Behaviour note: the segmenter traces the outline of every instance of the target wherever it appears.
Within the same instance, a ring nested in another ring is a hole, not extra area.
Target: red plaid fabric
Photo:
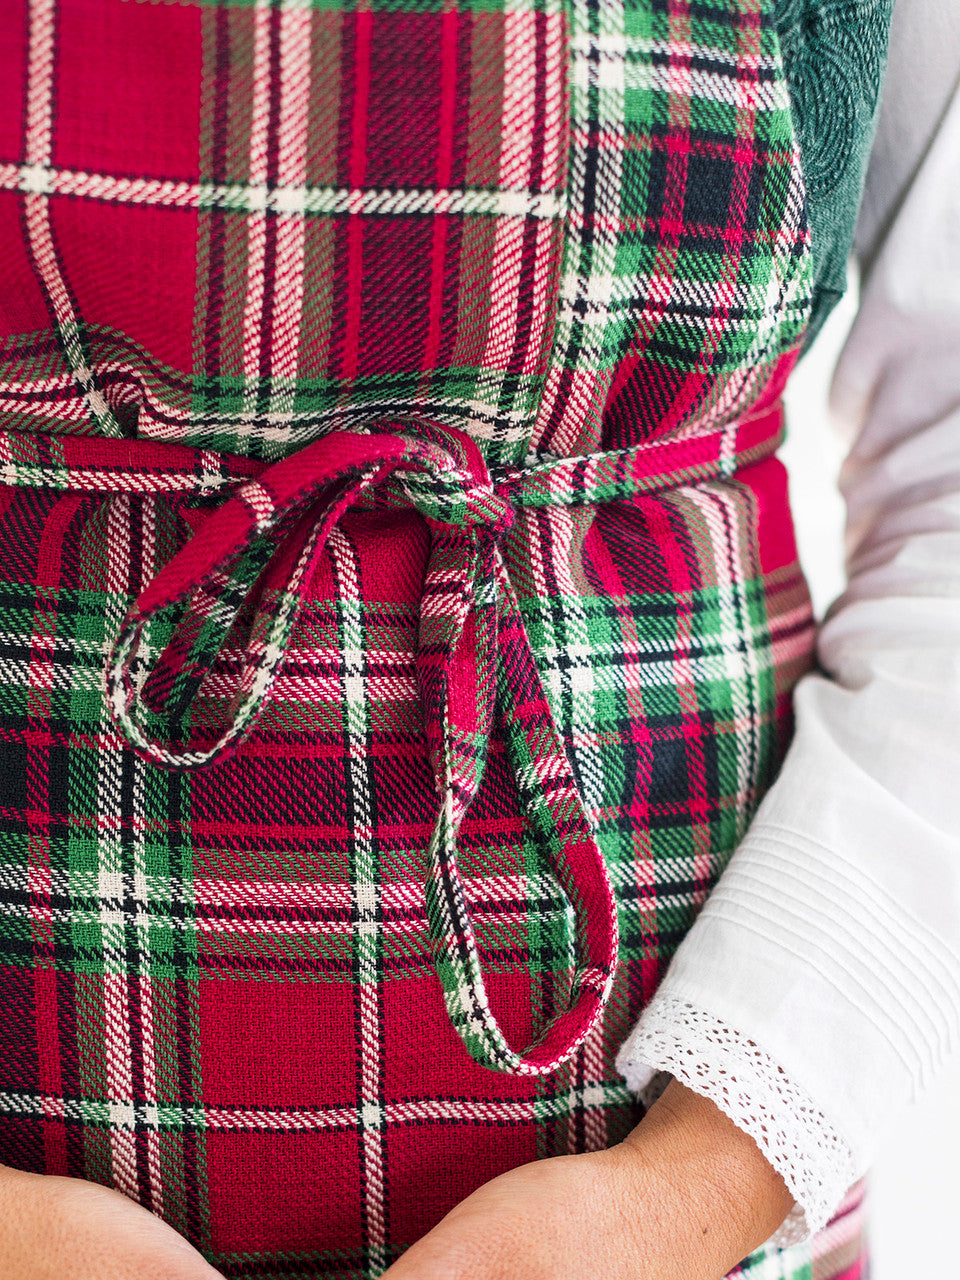
[[[523,1161],[616,1143],[640,1117],[612,1059],[774,775],[789,728],[790,688],[810,661],[812,623],[787,511],[778,401],[810,311],[810,253],[799,164],[775,31],[767,4],[596,0],[463,5],[149,4],[132,0],[3,0],[0,113],[0,911],[0,1160],[110,1183],[162,1214],[229,1277],[373,1277],[479,1183]],[[860,1265],[853,1226],[800,1250],[755,1255],[741,1271],[795,1280]]]

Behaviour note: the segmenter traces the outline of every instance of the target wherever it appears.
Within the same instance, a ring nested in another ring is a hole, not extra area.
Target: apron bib
[[[518,3],[442,8],[418,0],[361,7],[157,6],[122,0],[33,0],[24,18],[22,80],[7,94],[11,180],[0,197],[12,234],[2,298],[11,313],[0,354],[0,564],[5,675],[0,685],[0,1162],[112,1184],[166,1218],[230,1278],[374,1277],[479,1184],[527,1160],[613,1145],[642,1115],[612,1061],[773,778],[789,735],[791,688],[812,660],[813,624],[788,514],[779,399],[810,314],[811,268],[803,186],[777,38],[767,3]],[[859,1275],[859,1202],[855,1194],[830,1229],[802,1247],[753,1255],[740,1272],[785,1280]]]

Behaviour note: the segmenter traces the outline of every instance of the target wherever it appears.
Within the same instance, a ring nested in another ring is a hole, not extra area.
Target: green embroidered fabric
[[[814,291],[811,317],[805,341],[808,347],[846,288],[846,267],[875,129],[887,57],[887,44],[894,0],[776,0],[775,16],[794,113],[807,192],[814,267]]]

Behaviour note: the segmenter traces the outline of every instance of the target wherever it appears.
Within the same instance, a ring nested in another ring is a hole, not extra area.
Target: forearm
[[[708,1101],[674,1083],[624,1142],[612,1148],[587,1154],[535,1161],[492,1180],[454,1208],[445,1219],[389,1269],[389,1280],[562,1280],[589,1276],[606,1280],[718,1280],[773,1232],[793,1203],[784,1186],[752,1141]]]
[[[722,1276],[775,1232],[794,1205],[785,1184],[753,1140],[710,1101],[674,1080],[622,1145],[626,1179],[635,1178],[639,1185],[635,1199],[659,1217],[656,1234],[646,1231],[643,1246],[657,1238],[659,1275],[668,1280]]]

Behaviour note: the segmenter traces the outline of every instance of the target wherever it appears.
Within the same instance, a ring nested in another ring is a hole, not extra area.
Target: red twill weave
[[[615,1144],[641,1116],[612,1061],[773,778],[789,735],[791,688],[811,661],[812,617],[793,539],[782,464],[780,397],[809,318],[812,273],[804,187],[770,0],[501,0],[272,3],[268,0],[0,0],[0,1162],[112,1184],[165,1218],[229,1278],[374,1277],[480,1183],[524,1161]],[[859,1200],[854,1194],[828,1232],[791,1251],[761,1250],[737,1270],[767,1280],[854,1280],[860,1273]]]

